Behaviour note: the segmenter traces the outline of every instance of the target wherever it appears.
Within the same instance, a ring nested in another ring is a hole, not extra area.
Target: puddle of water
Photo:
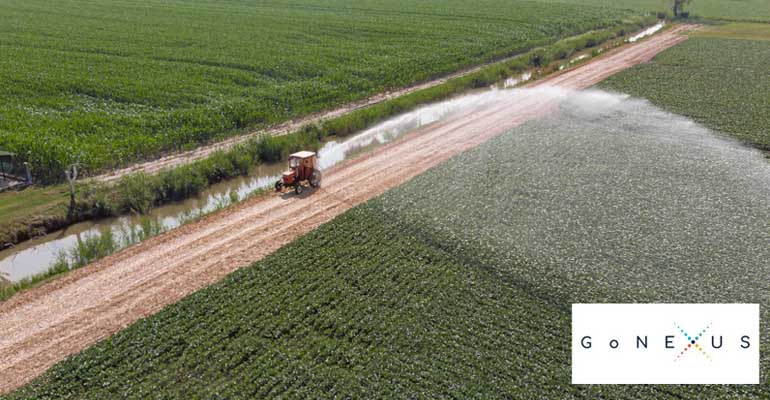
[[[626,41],[632,43],[637,41],[645,37],[652,35],[664,27],[664,23],[661,22],[651,27],[646,29],[627,39]]]
[[[514,77],[509,78],[504,81],[503,86],[505,88],[511,88],[516,86],[520,84],[521,83],[526,82],[530,80],[532,76],[532,72],[525,72],[519,77],[518,78]]]

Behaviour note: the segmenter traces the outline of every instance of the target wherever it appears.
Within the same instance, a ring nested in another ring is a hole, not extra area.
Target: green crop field
[[[198,0],[146,1],[77,0],[68,2],[0,0],[0,146],[32,161],[36,175],[47,180],[62,180],[62,166],[76,160],[91,173],[153,156],[167,150],[187,148],[252,127],[258,127],[329,108],[389,89],[401,87],[486,61],[511,55],[573,34],[617,23],[637,12],[529,1],[479,0],[384,1],[318,0],[273,2],[229,0],[214,2]]]
[[[720,386],[583,386],[570,384],[570,305],[575,302],[759,302],[766,319],[770,302],[768,274],[770,210],[755,199],[770,196],[767,164],[753,152],[718,139],[681,117],[661,118],[663,112],[640,100],[620,101],[614,96],[587,94],[566,105],[562,115],[530,123],[452,159],[383,196],[355,208],[250,267],[241,270],[51,368],[44,376],[7,398],[416,398],[596,399],[727,398],[767,394],[768,385]],[[762,382],[766,383],[768,359],[764,357]]]
[[[770,7],[767,0],[692,0],[690,5],[685,6],[685,10],[696,16],[713,19],[745,21],[770,22]],[[545,0],[540,0],[557,3],[593,6],[604,6],[645,11],[661,11],[671,13],[671,0]]]
[[[635,67],[610,78],[599,86],[647,99],[673,112],[687,116],[710,127],[731,135],[745,142],[770,151],[770,63],[770,40],[744,40],[736,38],[756,38],[764,33],[769,38],[767,26],[756,24],[757,29],[748,29],[746,25],[732,24],[693,38],[660,54],[650,63]]]

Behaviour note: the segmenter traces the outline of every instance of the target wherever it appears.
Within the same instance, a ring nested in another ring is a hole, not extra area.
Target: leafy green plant
[[[685,115],[716,130],[735,137],[744,142],[765,150],[770,150],[770,102],[767,95],[770,91],[770,82],[767,78],[770,68],[767,62],[770,58],[770,41],[739,40],[714,37],[693,37],[687,41],[660,54],[649,63],[638,66],[611,77],[599,86],[649,99],[653,103],[678,114]]]
[[[137,173],[124,176],[115,187],[114,203],[111,208],[118,213],[123,213],[130,212],[142,214],[148,212],[155,202],[155,194],[152,188],[156,185],[157,179],[144,173]]]
[[[437,0],[413,3],[390,1],[353,7],[345,0],[324,1],[312,0],[306,8],[290,2],[269,3],[227,0],[216,7],[204,2],[151,4],[122,3],[118,8],[109,0],[77,1],[78,16],[66,11],[74,6],[33,0],[0,8],[0,19],[23,21],[0,51],[0,81],[7,82],[0,89],[0,147],[19,154],[22,161],[31,161],[36,177],[47,182],[61,182],[63,167],[77,158],[86,173],[90,174],[193,146],[325,110],[387,90],[415,84],[468,67],[514,55],[589,30],[606,28],[638,13],[625,10],[516,0],[512,3],[500,0],[479,4],[453,2],[450,8]],[[273,142],[266,142],[264,161],[280,159]],[[312,40],[297,40],[298,35],[316,38]],[[440,16],[434,12],[437,6],[444,10]],[[82,25],[83,17],[95,23]]]

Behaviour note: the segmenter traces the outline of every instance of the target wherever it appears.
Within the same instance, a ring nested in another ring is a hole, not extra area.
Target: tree
[[[683,10],[685,5],[686,5],[690,4],[692,0],[673,0],[673,12],[675,17],[679,16],[679,15]]]

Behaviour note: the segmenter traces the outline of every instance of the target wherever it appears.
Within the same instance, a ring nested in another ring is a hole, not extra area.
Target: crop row
[[[550,306],[533,302],[510,281],[494,276],[487,270],[458,262],[447,251],[435,248],[420,237],[423,233],[404,234],[409,225],[388,222],[388,216],[375,208],[367,207],[355,210],[297,244],[289,246],[264,262],[230,276],[224,281],[198,293],[54,368],[47,376],[48,383],[14,395],[43,398],[125,396],[130,398],[193,397],[252,398],[256,396],[325,397],[378,396],[399,397],[414,392],[472,397],[480,393],[516,393],[517,385],[544,383],[548,376],[539,376],[551,350],[547,341],[520,346],[530,329],[510,318],[511,313],[551,318],[555,327],[568,328],[568,321]],[[567,347],[557,349],[566,356]]]
[[[450,8],[437,0],[417,3],[400,1],[361,4],[342,0],[268,4],[256,1],[198,2],[141,2],[79,1],[68,5],[37,0],[20,2],[12,1],[0,9],[0,22],[15,29],[0,42],[0,113],[0,146],[32,162],[35,175],[47,181],[62,181],[62,166],[77,161],[90,173],[148,158],[167,151],[188,148],[251,128],[258,128],[362,98],[392,88],[402,87],[472,65],[514,54],[588,30],[613,25],[630,16],[632,12],[593,7],[567,6],[525,1],[510,2],[498,0],[474,4],[453,1]]]
[[[711,128],[733,136],[744,142],[770,151],[770,81],[767,77],[770,73],[770,66],[767,62],[770,57],[770,41],[759,41],[695,37],[660,54],[650,63],[635,67],[608,79],[600,86],[651,100],[655,104],[675,113],[685,115]]]
[[[706,224],[694,225],[685,216],[711,210],[685,206],[708,196],[679,197],[687,190],[660,193],[645,189],[660,182],[658,175],[689,182],[691,175],[664,170],[681,156],[689,142],[668,140],[660,147],[633,129],[649,126],[643,120],[616,112],[586,121],[568,117],[535,121],[439,165],[400,187],[351,210],[259,262],[241,270],[53,367],[47,374],[8,398],[244,398],[267,397],[300,398],[412,398],[416,397],[501,398],[728,398],[765,394],[762,386],[661,387],[657,386],[575,386],[570,384],[570,305],[575,302],[640,301],[745,301],[767,303],[767,284],[757,263],[768,250],[757,247],[754,255],[743,250],[758,241],[756,233],[743,230],[747,237],[708,242],[709,229],[721,222],[746,220],[712,215]],[[720,171],[692,168],[721,199],[734,182],[726,183]],[[701,252],[703,263],[675,258],[688,250]],[[644,115],[652,106],[637,102],[627,108]],[[629,141],[638,145],[625,153],[616,141]],[[643,229],[631,247],[627,238],[636,229]],[[649,210],[634,206],[635,202],[655,202]],[[752,209],[735,199],[739,212]],[[672,240],[680,234],[694,243]],[[642,244],[659,246],[646,253]],[[702,156],[715,157],[706,146]],[[642,157],[653,150],[659,158]],[[660,165],[637,167],[641,161]],[[667,193],[678,201],[663,201]],[[673,225],[687,230],[666,230]]]

